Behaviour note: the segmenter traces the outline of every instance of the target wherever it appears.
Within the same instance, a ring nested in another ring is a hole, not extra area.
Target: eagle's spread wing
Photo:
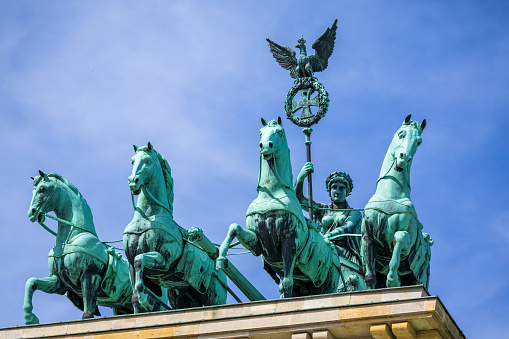
[[[292,78],[297,78],[297,70],[296,72],[297,61],[295,56],[296,54],[294,50],[288,47],[278,44],[274,42],[269,39],[266,39],[269,45],[271,52],[278,63],[284,68],[290,71]]]
[[[328,59],[332,54],[334,49],[337,27],[337,18],[331,27],[329,28],[313,43],[312,48],[316,50],[316,54],[310,57],[310,61],[313,71],[313,72],[317,72],[322,71],[327,68],[328,64]]]

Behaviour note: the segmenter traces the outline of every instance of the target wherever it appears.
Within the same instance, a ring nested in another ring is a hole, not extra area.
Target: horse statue
[[[33,312],[32,298],[35,291],[40,290],[46,293],[64,294],[83,312],[83,319],[91,318],[95,315],[100,316],[97,305],[111,307],[115,315],[133,313],[133,308],[131,302],[132,292],[130,284],[127,261],[111,248],[100,241],[97,236],[90,207],[77,188],[66,179],[58,174],[39,172],[39,176],[32,178],[34,188],[32,200],[28,212],[29,219],[33,222],[37,221],[44,227],[56,236],[56,243],[49,253],[48,260],[50,276],[45,278],[31,278],[27,280],[24,299],[24,315],[26,324],[38,324],[39,320]],[[58,230],[56,234],[44,225],[45,217],[49,211],[54,211],[57,217],[48,216],[58,220]]]
[[[227,236],[219,249],[219,256],[216,260],[216,266],[222,269],[228,266],[226,255],[232,241],[236,237],[242,245],[256,256],[262,256],[264,268],[279,285],[280,294],[283,298],[336,292],[340,276],[338,256],[332,244],[326,242],[314,224],[306,221],[294,189],[290,153],[280,116],[277,121],[273,120],[267,123],[262,117],[261,121],[263,126],[260,130],[260,168],[257,188],[258,196],[250,205],[246,214],[246,229],[235,223],[230,226]]]
[[[428,234],[422,232],[423,225],[419,222],[413,203],[410,198],[410,169],[415,152],[422,141],[421,134],[426,125],[426,119],[420,124],[411,120],[411,115],[407,115],[402,125],[394,135],[384,160],[376,187],[376,192],[365,207],[364,216],[361,228],[362,235],[361,242],[361,255],[364,268],[366,285],[368,289],[388,287],[406,286],[420,284],[427,288],[429,283],[430,267],[429,263],[431,255],[430,247],[433,243]]]
[[[134,217],[124,230],[123,240],[125,253],[128,260],[133,292],[133,304],[135,313],[144,312],[156,302],[155,297],[164,297],[160,286],[168,289],[167,296],[172,307],[176,309],[209,305],[226,304],[227,290],[226,276],[224,272],[215,270],[214,261],[199,247],[188,241],[188,232],[177,224],[173,219],[173,181],[170,167],[164,157],[154,149],[150,142],[146,146],[138,147],[134,146],[135,154],[132,158],[132,173],[128,180],[135,209]],[[138,195],[137,207],[134,203],[134,195]]]

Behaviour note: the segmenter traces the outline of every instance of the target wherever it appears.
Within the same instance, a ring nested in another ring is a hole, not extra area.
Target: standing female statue
[[[358,236],[347,236],[336,238],[338,235],[347,234],[360,234],[362,217],[361,213],[356,210],[350,210],[346,197],[351,193],[353,186],[353,182],[349,175],[343,172],[333,172],[328,177],[326,181],[326,188],[332,200],[329,205],[321,203],[313,202],[313,218],[321,224],[323,233],[325,238],[331,240],[335,246],[339,256],[345,258],[362,267],[360,256],[360,241]],[[308,198],[303,195],[303,183],[305,178],[313,171],[313,167],[312,163],[308,162],[303,167],[298,176],[295,186],[295,191],[303,209],[308,211],[309,207]]]

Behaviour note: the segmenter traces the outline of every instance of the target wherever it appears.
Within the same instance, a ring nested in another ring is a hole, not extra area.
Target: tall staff
[[[323,85],[318,82],[312,73],[322,71],[328,67],[328,60],[333,51],[335,42],[337,27],[337,20],[335,20],[332,26],[325,31],[313,44],[312,47],[316,53],[311,56],[307,56],[305,42],[302,36],[295,47],[300,49],[300,55],[296,59],[296,52],[290,48],[276,43],[268,39],[270,50],[277,62],[284,68],[290,71],[290,75],[296,79],[294,85],[287,94],[285,104],[285,111],[288,118],[295,124],[304,128],[307,162],[311,162],[311,136],[312,130],[310,127],[318,122],[327,113],[329,102],[328,94]],[[312,221],[313,216],[312,193],[312,176],[310,172],[308,175],[309,217]],[[311,110],[311,106],[318,107],[318,112],[314,115]],[[295,96],[300,92],[302,100],[298,101],[294,100]],[[301,116],[297,117],[295,113],[302,109]],[[316,96],[311,99],[311,95],[316,91]]]

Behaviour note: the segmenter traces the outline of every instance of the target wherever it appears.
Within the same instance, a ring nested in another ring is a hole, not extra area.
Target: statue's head
[[[327,177],[326,182],[326,187],[330,197],[332,201],[337,202],[343,202],[346,198],[346,197],[350,195],[353,188],[353,182],[351,178],[347,173],[341,172],[333,172]]]

